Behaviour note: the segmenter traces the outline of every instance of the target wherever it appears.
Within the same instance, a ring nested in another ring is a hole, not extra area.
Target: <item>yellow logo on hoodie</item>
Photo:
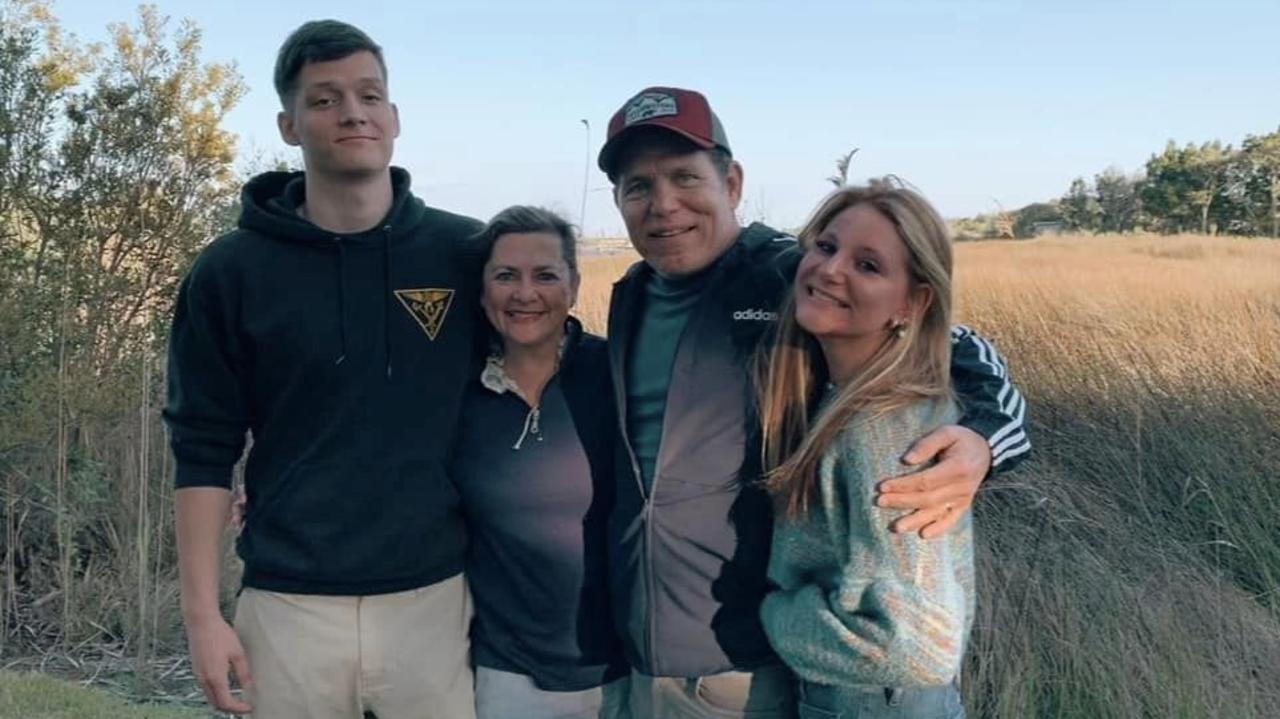
[[[436,288],[394,290],[394,293],[405,308],[423,329],[432,342],[437,338],[451,304],[454,293],[454,289]]]

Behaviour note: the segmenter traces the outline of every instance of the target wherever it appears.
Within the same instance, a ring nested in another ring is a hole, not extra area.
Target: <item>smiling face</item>
[[[665,146],[635,150],[618,174],[615,197],[633,246],[642,257],[659,275],[672,278],[689,276],[709,267],[732,246],[740,230],[735,211],[741,197],[742,171],[736,162],[731,163],[725,177],[721,176],[707,151],[676,153]]]
[[[388,98],[385,80],[378,59],[369,51],[360,51],[337,60],[307,63],[299,72],[296,89],[290,98],[288,107],[278,115],[278,123],[282,138],[288,143],[302,149],[307,172],[327,176],[365,176],[385,171],[390,163],[394,142],[399,133],[398,111]]]
[[[578,278],[572,274],[564,256],[560,238],[549,232],[507,233],[497,239],[483,271],[484,286],[481,303],[487,317],[501,338],[506,351],[525,349],[555,349],[562,338],[568,313],[577,298]]]
[[[897,324],[914,321],[922,301],[927,301],[928,291],[922,288],[911,276],[909,251],[892,222],[870,204],[856,204],[838,213],[808,245],[797,270],[795,282],[796,322],[820,342],[831,366],[860,366],[881,347]]]

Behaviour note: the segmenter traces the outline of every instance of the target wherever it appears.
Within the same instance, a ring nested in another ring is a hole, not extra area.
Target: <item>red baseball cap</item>
[[[695,91],[668,87],[648,87],[629,99],[612,117],[608,126],[607,139],[599,154],[598,165],[606,174],[612,174],[620,139],[633,128],[649,126],[663,128],[678,134],[704,149],[719,148],[732,155],[727,137],[719,119],[711,109],[705,96]]]

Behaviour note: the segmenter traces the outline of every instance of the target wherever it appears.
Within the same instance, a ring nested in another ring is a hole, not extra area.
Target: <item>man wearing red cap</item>
[[[632,664],[631,709],[635,717],[792,717],[796,711],[791,679],[768,645],[759,621],[773,521],[770,500],[758,483],[760,448],[754,425],[749,362],[791,284],[798,258],[794,238],[759,223],[742,228],[735,215],[743,190],[743,168],[733,157],[722,123],[699,92],[651,86],[628,100],[612,117],[598,166],[608,175],[631,242],[642,257],[613,288],[609,321],[611,368],[622,427],[616,502],[610,524],[611,580],[616,621]],[[881,485],[883,506],[914,509],[893,528],[935,537],[956,525],[989,469],[1010,467],[1030,449],[1023,423],[1025,403],[1006,377],[1003,360],[986,341],[961,326],[953,331],[953,379],[968,411],[959,425],[945,427],[919,441],[904,461],[935,466]]]

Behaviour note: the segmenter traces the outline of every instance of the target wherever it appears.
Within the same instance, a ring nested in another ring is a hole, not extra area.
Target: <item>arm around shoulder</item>
[[[998,352],[992,343],[964,325],[952,328],[952,380],[964,411],[959,423],[985,438],[991,451],[991,471],[1001,471],[1011,468],[1028,457],[1031,447],[1026,425],[1026,400],[1010,378],[1005,359]]]

